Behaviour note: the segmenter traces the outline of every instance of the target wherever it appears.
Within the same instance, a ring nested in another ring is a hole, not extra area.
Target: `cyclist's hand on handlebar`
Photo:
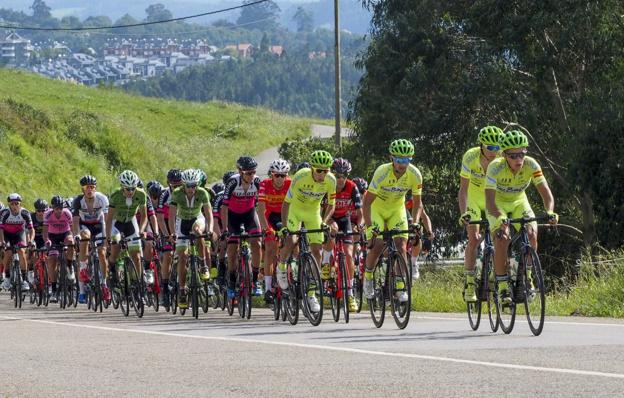
[[[460,217],[459,221],[459,225],[463,227],[466,226],[467,226],[471,219],[471,216],[469,212],[464,212]]]
[[[548,219],[549,224],[554,225],[555,225],[558,223],[559,219],[559,215],[553,211],[547,211]]]
[[[279,236],[283,238],[287,236],[289,232],[287,227],[283,226],[285,227],[280,228],[279,233],[278,231]]]
[[[52,244],[51,239],[50,241],[49,239],[45,241],[45,246],[48,248],[50,248]]]
[[[416,233],[420,233],[422,229],[421,225],[417,223],[414,223],[410,224],[408,229]]]
[[[174,244],[175,243],[177,239],[177,235],[174,233],[169,236],[169,239],[168,239],[171,244]]]

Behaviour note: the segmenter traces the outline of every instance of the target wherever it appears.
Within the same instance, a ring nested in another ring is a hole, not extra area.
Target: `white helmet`
[[[269,167],[269,172],[272,173],[288,173],[290,169],[290,165],[287,160],[281,159],[276,159],[271,162],[271,163]]]
[[[120,183],[122,187],[127,188],[135,188],[137,187],[139,183],[139,179],[138,175],[134,172],[130,170],[124,170],[123,172],[119,174],[118,178]]]
[[[182,172],[182,182],[184,185],[197,186],[199,183],[201,178],[201,174],[199,170],[195,169],[187,169]]]

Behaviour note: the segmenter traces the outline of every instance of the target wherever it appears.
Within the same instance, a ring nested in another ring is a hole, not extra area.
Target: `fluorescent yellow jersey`
[[[526,155],[522,168],[514,175],[509,167],[505,158],[498,158],[492,161],[488,167],[486,175],[486,189],[496,189],[496,201],[512,202],[521,197],[526,197],[524,192],[531,182],[536,186],[546,181],[541,169],[536,160]]]
[[[418,196],[422,194],[422,177],[421,173],[416,166],[410,164],[404,174],[398,180],[394,175],[392,163],[387,163],[379,166],[376,170],[371,181],[368,191],[376,195],[376,199],[373,203],[374,206],[382,206],[394,209],[401,208],[404,206],[406,193],[411,189],[414,196]]]
[[[328,205],[334,205],[336,194],[336,181],[335,176],[331,173],[327,173],[323,182],[316,182],[313,178],[311,168],[305,168],[298,171],[293,177],[292,182],[284,200],[285,202],[290,204],[291,208],[295,207],[298,208],[319,211],[321,202],[324,196],[327,195],[328,201]]]
[[[477,190],[484,194],[485,188],[485,183],[486,171],[482,168],[480,160],[481,154],[481,147],[475,147],[470,149],[463,155],[460,177],[470,180],[469,190]]]

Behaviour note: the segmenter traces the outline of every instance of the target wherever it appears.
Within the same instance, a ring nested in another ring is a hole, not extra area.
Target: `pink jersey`
[[[49,209],[44,215],[44,226],[48,226],[48,234],[63,234],[71,231],[72,221],[73,220],[72,215],[69,209],[64,208],[59,218],[54,214],[54,209]]]

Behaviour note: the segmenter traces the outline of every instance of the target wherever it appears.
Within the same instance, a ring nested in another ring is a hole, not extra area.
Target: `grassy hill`
[[[285,116],[268,110],[215,102],[205,104],[177,101],[169,101],[124,94],[117,90],[88,88],[68,83],[54,81],[24,72],[0,69],[0,171],[0,200],[4,202],[8,193],[15,191],[21,193],[29,207],[36,197],[50,198],[54,194],[69,196],[80,192],[79,177],[87,173],[97,176],[101,192],[108,192],[117,185],[114,176],[122,169],[134,169],[145,182],[153,179],[164,180],[167,170],[172,167],[186,168],[199,167],[205,170],[211,180],[219,177],[225,170],[233,168],[237,157],[243,154],[255,154],[268,147],[280,144],[287,139],[309,134],[311,120]]]

